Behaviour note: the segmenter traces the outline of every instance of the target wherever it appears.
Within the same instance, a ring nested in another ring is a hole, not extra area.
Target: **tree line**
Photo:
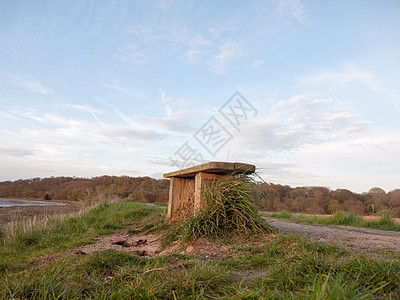
[[[373,214],[385,210],[390,210],[394,216],[400,217],[400,188],[387,193],[382,189],[378,187],[371,188],[368,192],[361,194],[354,193],[346,189],[341,189],[331,190],[325,187],[299,187],[293,188],[289,186],[285,185],[261,183],[258,187],[259,196],[255,197],[257,205],[262,209],[275,212],[285,210],[292,212],[315,214],[330,214],[339,211],[345,211],[363,215],[364,214]]]
[[[87,178],[65,177],[37,178],[22,180],[0,182],[0,198],[17,198],[32,199],[57,200],[80,201],[91,195],[98,194],[109,196],[117,196],[124,199],[129,198],[136,201],[145,202],[168,202],[168,196],[169,180],[158,180],[148,177],[110,176],[99,176],[101,177]]]
[[[61,177],[41,178],[0,182],[0,198],[11,198],[80,201],[91,195],[100,194],[107,196],[116,196],[142,202],[168,202],[169,180],[163,179],[158,180],[148,177],[108,176],[101,176],[92,178]],[[293,188],[287,185],[267,183],[256,183],[254,191],[254,201],[260,209],[274,212],[285,210],[293,212],[316,214],[329,214],[339,210],[362,214],[373,214],[385,210],[390,210],[394,216],[400,217],[400,188],[387,193],[379,187],[372,188],[368,192],[361,194],[354,193],[346,189],[331,190],[325,187],[297,187]]]

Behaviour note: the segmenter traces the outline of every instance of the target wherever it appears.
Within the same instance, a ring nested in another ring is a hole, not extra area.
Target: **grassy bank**
[[[74,247],[92,242],[94,238],[100,235],[110,234],[116,230],[122,229],[134,222],[152,213],[161,212],[162,209],[133,202],[121,202],[112,204],[101,203],[95,207],[81,212],[73,216],[67,217],[65,216],[42,218],[38,220],[34,219],[30,219],[23,222],[14,223],[7,226],[0,227],[0,272],[4,272],[10,268],[15,268],[19,269],[23,268],[24,264],[20,265],[20,262],[28,263],[36,257],[56,253]]]
[[[0,246],[0,260],[3,264],[0,273],[0,299],[21,298],[56,299],[185,299],[220,298],[232,299],[245,298],[266,298],[285,299],[289,298],[338,299],[365,299],[377,297],[400,298],[400,263],[376,260],[333,246],[329,246],[293,235],[281,235],[258,233],[225,239],[213,238],[213,243],[224,244],[225,254],[213,257],[177,254],[170,254],[165,256],[143,257],[111,250],[82,256],[70,255],[57,257],[58,253],[74,246],[90,242],[96,236],[113,232],[132,224],[138,224],[147,219],[147,228],[158,229],[165,212],[158,208],[130,202],[122,202],[108,205],[103,205],[75,217],[51,220],[44,224],[18,230],[8,236],[3,234]],[[55,260],[40,264],[31,264],[40,257],[47,254],[56,255]],[[161,230],[168,230],[163,226]]]
[[[375,220],[365,220],[363,217],[356,214],[345,212],[336,212],[331,216],[317,216],[297,214],[293,214],[286,211],[283,211],[279,213],[263,213],[264,216],[278,218],[286,219],[294,222],[301,223],[313,224],[322,225],[342,225],[358,227],[378,229],[381,230],[400,231],[400,224],[396,223],[393,219],[389,211],[383,211],[379,219]]]

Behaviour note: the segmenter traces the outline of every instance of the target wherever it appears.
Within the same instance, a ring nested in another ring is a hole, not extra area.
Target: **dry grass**
[[[83,204],[79,202],[71,201],[59,201],[67,204],[62,206],[24,206],[0,207],[0,225],[5,224],[12,222],[17,222],[25,220],[34,219],[32,218],[40,219],[45,217],[75,213],[81,210]]]

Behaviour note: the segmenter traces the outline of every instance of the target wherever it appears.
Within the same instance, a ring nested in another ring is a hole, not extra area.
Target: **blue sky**
[[[0,1],[0,180],[37,177],[64,176],[90,177],[104,175],[152,176],[158,178],[164,173],[194,162],[193,158],[254,163],[264,181],[295,186],[324,186],[363,192],[377,185],[387,191],[400,187],[400,1],[304,1],[296,0],[230,1],[61,1]],[[242,114],[236,127],[219,111],[228,100],[228,107],[236,100],[232,97],[238,91],[246,100],[248,115]],[[226,135],[213,151],[202,140],[206,128],[217,131],[217,125],[223,128]],[[181,155],[184,144],[192,156]],[[208,128],[210,117],[219,122]]]

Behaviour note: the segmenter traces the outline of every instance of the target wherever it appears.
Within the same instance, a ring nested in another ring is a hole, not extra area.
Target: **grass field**
[[[128,226],[146,223],[142,230],[161,234],[170,228],[161,222],[165,216],[165,210],[133,202],[121,202],[112,204],[104,204],[76,216],[51,219],[34,224],[30,223],[3,229],[0,240],[0,299],[156,299],[201,299],[205,298],[244,299],[262,298],[269,299],[358,299],[389,298],[396,299],[400,297],[400,262],[372,259],[359,254],[292,235],[261,233],[250,235],[243,234],[229,239],[215,237],[210,241],[227,249],[224,254],[212,257],[175,253],[163,256],[146,257],[110,250],[87,255],[78,256],[68,252],[69,248],[91,242],[97,236],[128,228]],[[52,258],[44,261],[43,257]]]
[[[345,212],[336,212],[331,216],[308,215],[300,214],[293,214],[286,211],[283,211],[279,213],[263,213],[263,216],[286,219],[294,222],[311,224],[326,225],[344,225],[357,227],[370,228],[382,230],[400,231],[400,224],[395,221],[392,217],[389,211],[385,211],[381,213],[380,217],[375,219],[366,219],[356,214]]]

